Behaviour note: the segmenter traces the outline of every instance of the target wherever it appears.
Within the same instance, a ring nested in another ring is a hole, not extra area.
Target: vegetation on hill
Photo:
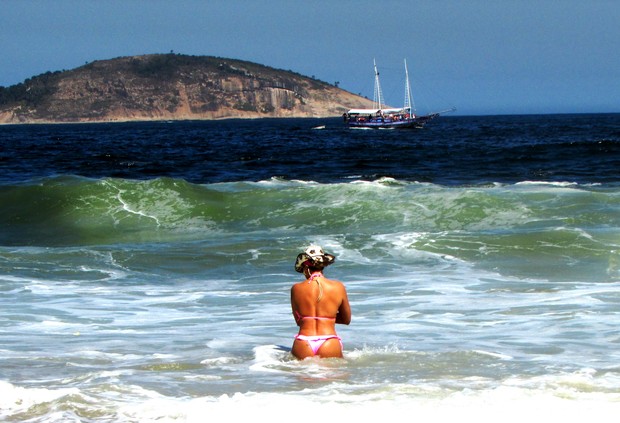
[[[251,62],[207,56],[190,56],[171,53],[128,57],[93,62],[69,71],[47,72],[10,87],[0,87],[0,122],[64,122],[171,119],[201,119],[271,117],[300,117],[337,116],[348,108],[366,106],[368,100],[344,91],[333,85],[289,71],[280,70]]]

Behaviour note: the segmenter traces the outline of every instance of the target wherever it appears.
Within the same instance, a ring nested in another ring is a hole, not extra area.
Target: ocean
[[[246,418],[277,422],[328,419],[436,421],[616,421],[620,406],[620,114],[441,117],[420,130],[353,130],[344,128],[340,119],[288,119],[49,125],[0,126],[0,420],[27,422],[198,422]],[[290,309],[290,286],[301,279],[293,267],[296,255],[313,242],[337,257],[325,274],[346,284],[352,309],[352,324],[336,327],[344,342],[344,358],[296,360],[289,354],[296,328]]]

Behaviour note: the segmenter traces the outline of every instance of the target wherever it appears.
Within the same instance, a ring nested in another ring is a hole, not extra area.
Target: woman
[[[342,339],[336,334],[335,323],[348,325],[351,320],[351,312],[346,290],[342,283],[334,280],[327,279],[322,272],[325,267],[333,263],[335,259],[334,255],[324,253],[321,247],[313,245],[297,256],[295,270],[305,276],[307,280],[294,284],[291,290],[291,300],[292,312],[299,329],[292,347],[292,354],[299,359],[316,356],[323,357],[343,357]]]

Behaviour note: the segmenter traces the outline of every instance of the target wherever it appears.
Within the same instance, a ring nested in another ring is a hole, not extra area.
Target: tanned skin
[[[311,274],[323,271],[317,268],[304,267],[303,273],[307,280],[293,285],[291,289],[291,304],[293,315],[299,328],[299,334],[308,336],[327,335],[336,335],[335,323],[349,325],[351,319],[351,310],[344,284],[338,281],[329,279],[321,275],[315,276],[314,280],[310,280]],[[324,342],[315,355],[306,341],[295,339],[292,348],[292,354],[299,359],[316,356],[324,358],[335,357],[343,357],[343,351],[339,340],[334,338]],[[309,316],[331,318],[336,318],[327,320],[301,319],[300,316]],[[316,300],[320,297],[320,301]]]

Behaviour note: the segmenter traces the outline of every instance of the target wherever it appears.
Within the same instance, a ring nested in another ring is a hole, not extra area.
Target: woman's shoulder
[[[345,288],[344,284],[340,281],[339,280],[331,279],[326,278],[326,282],[331,286],[335,288],[341,289],[345,289]]]
[[[302,287],[303,287],[306,282],[307,281],[299,281],[301,282],[296,282],[292,284],[291,290],[296,290]]]
[[[342,284],[342,282],[336,279],[334,279],[325,277],[323,278],[327,280],[327,281],[332,282],[338,284]]]

